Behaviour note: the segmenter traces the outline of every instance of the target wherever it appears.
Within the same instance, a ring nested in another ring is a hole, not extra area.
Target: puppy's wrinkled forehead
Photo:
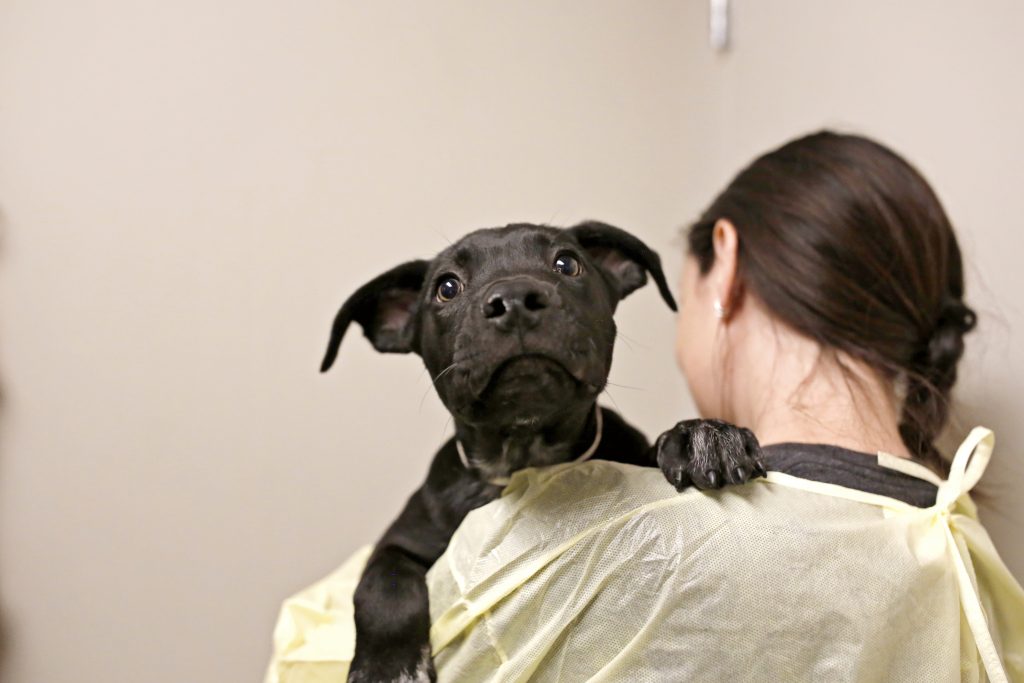
[[[556,251],[570,249],[579,252],[579,246],[566,231],[546,226],[527,224],[514,224],[503,227],[480,229],[467,235],[440,253],[433,261],[431,273],[435,276],[450,272],[467,279],[486,279],[533,269],[542,270],[546,268],[548,258]]]

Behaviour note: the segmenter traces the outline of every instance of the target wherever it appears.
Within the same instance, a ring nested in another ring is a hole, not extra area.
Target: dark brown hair
[[[965,305],[961,254],[949,220],[933,190],[917,170],[893,151],[867,138],[824,131],[802,137],[764,155],[742,170],[690,229],[687,243],[705,275],[714,263],[713,228],[718,219],[729,219],[739,234],[738,277],[782,322],[824,346],[865,362],[890,381],[903,381],[905,396],[899,428],[903,441],[914,456],[942,472],[946,467],[933,443],[948,418],[950,393],[964,347],[963,336],[975,326],[975,314]]]

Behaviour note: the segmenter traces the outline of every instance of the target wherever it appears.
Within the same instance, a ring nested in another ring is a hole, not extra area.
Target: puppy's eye
[[[570,277],[574,277],[579,276],[582,272],[582,266],[578,259],[573,255],[569,253],[562,253],[557,256],[553,265],[553,269],[557,272]]]
[[[463,288],[462,282],[456,276],[447,276],[441,280],[438,286],[436,294],[437,300],[441,302],[446,302],[452,300],[462,292]]]

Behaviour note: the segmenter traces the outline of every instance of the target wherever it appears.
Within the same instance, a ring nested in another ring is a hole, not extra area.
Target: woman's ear
[[[710,273],[716,299],[716,306],[720,317],[727,318],[738,309],[741,302],[742,292],[737,276],[739,239],[735,226],[727,218],[717,220],[713,228],[712,239],[715,256],[714,264]]]

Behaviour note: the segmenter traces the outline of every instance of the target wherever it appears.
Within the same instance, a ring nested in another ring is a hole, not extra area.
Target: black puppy
[[[608,225],[590,221],[565,230],[525,223],[473,232],[439,254],[433,261],[411,261],[384,273],[355,292],[337,314],[321,371],[331,368],[348,325],[355,320],[378,351],[420,354],[442,400],[454,417],[455,435],[435,455],[426,479],[376,546],[355,593],[356,650],[349,674],[350,683],[435,680],[429,642],[429,607],[424,575],[444,550],[466,513],[498,497],[509,476],[518,469],[592,457],[645,466],[659,465],[674,487],[714,488],[764,474],[754,434],[718,421],[692,420],[679,423],[650,448],[643,435],[614,413],[595,404],[609,374],[616,331],[613,314],[619,301],[653,277],[666,304],[676,310],[657,255],[633,235]]]

